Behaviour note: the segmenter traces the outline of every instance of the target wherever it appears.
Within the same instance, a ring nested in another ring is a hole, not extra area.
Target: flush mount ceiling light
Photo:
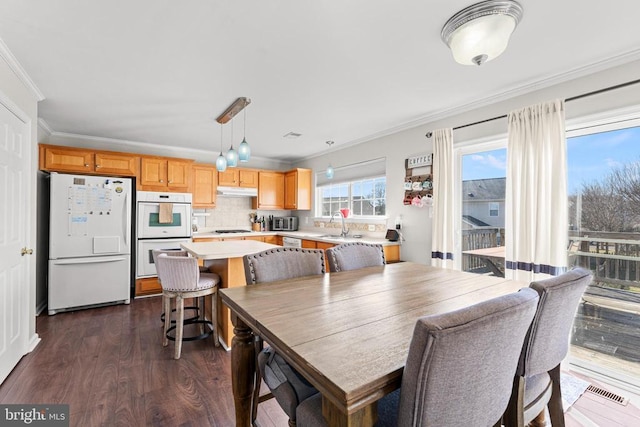
[[[250,157],[250,149],[249,145],[246,141],[246,111],[245,109],[244,122],[245,126],[244,127],[245,134],[237,152],[233,148],[233,126],[231,132],[231,144],[225,158],[221,153],[217,160],[218,170],[223,172],[226,166],[233,167],[237,166],[238,160],[241,162],[248,162]],[[242,110],[252,102],[248,97],[239,97],[215,120],[222,125],[230,121]],[[224,167],[221,171],[222,161],[221,157],[226,161]]]
[[[441,31],[441,38],[450,48],[457,63],[465,65],[480,65],[497,57],[506,49],[511,35],[522,18],[523,12],[522,6],[514,1],[495,1],[491,0],[474,4],[462,10],[449,19]]]

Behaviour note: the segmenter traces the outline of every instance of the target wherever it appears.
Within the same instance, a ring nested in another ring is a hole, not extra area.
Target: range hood
[[[257,197],[257,188],[232,187],[218,186],[217,191],[218,195],[222,196],[235,197]]]

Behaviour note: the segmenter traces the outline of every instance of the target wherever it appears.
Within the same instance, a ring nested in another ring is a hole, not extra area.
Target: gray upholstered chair
[[[299,403],[317,392],[311,385],[278,355],[270,349],[263,349],[263,340],[257,336],[256,341],[256,388],[253,400],[252,419],[254,424],[257,414],[257,404],[272,396],[259,396],[259,386],[263,379],[282,408],[289,417],[289,426],[296,426],[296,409]],[[243,260],[247,285],[271,282],[307,276],[320,275],[325,273],[324,250],[282,247],[267,250],[254,254],[244,256]]]
[[[156,249],[152,250],[153,265],[157,266],[157,259],[158,255],[163,253],[169,256],[173,256],[188,257],[189,255],[187,251],[179,249]],[[194,310],[195,315],[189,318],[184,319],[185,323],[194,321],[198,319],[199,311],[198,301],[196,299],[195,304],[197,305],[184,307],[185,310]],[[165,312],[163,311],[160,317],[162,323],[164,324],[165,320]],[[201,273],[208,273],[208,270],[200,266]],[[162,304],[163,310],[165,305],[165,298],[163,295]],[[171,318],[171,323],[175,325],[175,320]],[[158,275],[158,283],[161,284],[161,280]],[[175,313],[177,309],[172,309],[171,313]]]
[[[384,265],[385,261],[384,252],[381,244],[371,244],[359,242],[342,243],[326,250],[326,255],[329,271],[336,272],[356,269],[373,266]]]
[[[564,414],[560,386],[560,365],[568,352],[571,329],[578,305],[585,290],[592,280],[590,271],[580,268],[575,268],[561,275],[540,281],[532,282],[530,287],[539,293],[540,299],[535,317],[525,340],[514,381],[511,399],[504,418],[505,426],[524,426],[540,415],[548,407],[552,427],[564,426]]]
[[[415,326],[402,379],[401,388],[378,401],[378,426],[500,426],[502,416],[509,400],[513,378],[524,339],[535,313],[538,300],[538,294],[527,287],[519,291],[483,302],[470,307],[440,315],[427,316],[419,319]],[[320,426],[326,425],[322,416],[322,398],[317,394],[298,405],[297,418],[299,427]]]
[[[191,324],[198,323],[211,327],[214,338],[214,345],[219,346],[218,334],[216,322],[217,316],[217,295],[218,285],[220,281],[218,276],[214,274],[201,275],[197,259],[191,257],[171,256],[164,254],[158,254],[156,266],[163,292],[164,313],[171,313],[170,300],[176,298],[176,324],[170,327],[170,316],[165,316],[163,336],[163,346],[167,346],[170,332],[175,329],[175,346],[174,359],[180,359],[183,340],[189,340],[205,338],[211,334],[211,331],[194,337],[183,338],[184,318],[184,298],[196,298],[211,295],[211,321],[201,320],[192,321]]]

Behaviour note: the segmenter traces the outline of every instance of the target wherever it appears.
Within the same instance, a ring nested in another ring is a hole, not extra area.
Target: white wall
[[[408,261],[430,264],[431,244],[431,219],[427,208],[419,208],[403,205],[404,159],[415,155],[432,152],[432,142],[424,136],[429,131],[440,128],[458,126],[507,114],[513,110],[552,99],[565,99],[638,79],[637,71],[640,67],[640,60],[628,64],[564,82],[509,99],[497,102],[469,111],[438,120],[357,145],[332,151],[324,155],[301,161],[293,166],[311,168],[315,171],[324,170],[329,163],[337,167],[386,156],[387,174],[387,226],[392,229],[397,215],[403,215],[403,233],[406,240],[401,249],[401,259]],[[566,113],[568,128],[579,118],[616,109],[628,108],[640,112],[640,83],[626,88],[567,102]],[[454,144],[485,139],[492,136],[507,135],[507,119],[500,119],[454,131]],[[297,212],[303,225],[305,216],[313,217],[314,211],[306,212]]]
[[[31,133],[30,140],[32,173],[28,174],[31,191],[29,205],[32,209],[30,218],[28,242],[24,242],[26,246],[37,250],[36,243],[37,230],[36,223],[36,182],[37,160],[37,100],[33,92],[26,87],[7,63],[2,51],[0,55],[0,92],[24,113],[30,119]],[[24,285],[29,287],[29,299],[28,306],[30,311],[29,315],[28,336],[31,348],[37,340],[35,329],[36,290],[35,286],[36,270],[36,256],[30,259],[29,283]]]

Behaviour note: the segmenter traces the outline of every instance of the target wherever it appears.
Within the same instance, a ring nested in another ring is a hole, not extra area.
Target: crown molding
[[[47,135],[51,135],[55,132],[53,130],[44,119],[40,118],[38,118],[38,125]]]
[[[591,75],[596,73],[632,62],[640,59],[640,49],[632,51],[565,72],[545,79],[535,81],[504,91],[499,94],[449,109],[444,109],[411,121],[359,138],[340,144],[340,149],[356,145],[420,126],[425,125],[504,101],[543,89]],[[327,153],[319,153],[318,155],[310,156],[308,158],[320,156]]]
[[[0,55],[18,78],[32,94],[36,99],[37,101],[41,101],[45,99],[45,97],[28,75],[11,52],[2,39],[0,39]]]

